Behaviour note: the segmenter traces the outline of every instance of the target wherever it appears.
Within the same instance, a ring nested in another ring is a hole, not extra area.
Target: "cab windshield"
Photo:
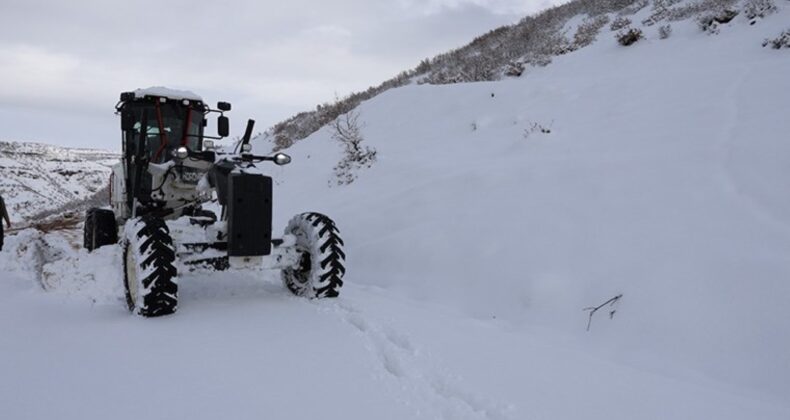
[[[147,153],[151,162],[160,163],[170,160],[172,151],[181,146],[185,146],[191,150],[200,150],[200,138],[203,125],[203,113],[174,101],[169,101],[165,103],[154,103],[136,104],[132,109],[135,115],[135,123],[131,135],[131,142],[135,147],[140,138],[140,132],[142,124],[142,110],[148,108],[147,134],[146,139]]]

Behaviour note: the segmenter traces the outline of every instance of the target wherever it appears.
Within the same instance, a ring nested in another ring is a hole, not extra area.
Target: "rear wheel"
[[[171,314],[176,311],[178,298],[177,271],[174,265],[175,257],[175,249],[167,226],[162,219],[147,217],[130,221],[126,228],[126,237],[124,249],[124,283],[127,301],[130,311],[145,317],[153,317]]]
[[[296,295],[314,298],[337,297],[343,284],[344,266],[345,255],[342,248],[344,244],[339,235],[339,231],[333,221],[323,214],[313,212],[300,214],[292,218],[285,230],[285,234],[290,234],[296,237],[296,248],[302,255],[301,262],[298,267],[282,269],[282,279],[287,288]]]
[[[108,209],[91,208],[87,211],[84,226],[84,240],[83,245],[89,252],[106,245],[114,244],[118,242],[118,230],[113,211]]]

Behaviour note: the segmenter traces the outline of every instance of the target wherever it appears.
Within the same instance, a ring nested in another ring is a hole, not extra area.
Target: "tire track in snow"
[[[358,309],[347,302],[342,302],[336,306],[343,321],[355,329],[368,342],[368,347],[376,356],[385,375],[397,382],[402,393],[400,398],[403,403],[416,409],[419,415],[424,415],[426,411],[437,411],[433,416],[449,420],[470,419],[499,420],[510,419],[509,412],[513,411],[513,405],[495,403],[480,395],[465,389],[460,385],[458,376],[445,372],[441,372],[437,363],[418,349],[407,335],[388,325],[382,325],[372,322]],[[415,404],[423,402],[425,407]]]

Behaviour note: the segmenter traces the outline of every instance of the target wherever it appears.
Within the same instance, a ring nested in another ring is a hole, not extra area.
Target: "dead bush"
[[[624,46],[629,46],[644,38],[643,34],[641,30],[637,28],[629,28],[629,29],[618,32],[615,37],[617,39],[618,43]]]
[[[642,9],[651,3],[647,0],[637,0],[632,4],[624,8],[618,12],[618,16],[634,15]]]
[[[632,24],[631,20],[625,17],[619,16],[621,17],[618,17],[612,22],[610,26],[610,30],[614,31],[618,31],[624,28],[628,27]]]
[[[582,48],[594,42],[601,28],[607,24],[609,20],[608,16],[604,15],[600,15],[593,18],[586,18],[579,26],[574,36],[573,43],[577,48]]]
[[[515,61],[508,63],[504,75],[512,77],[520,77],[525,70],[524,64],[520,61]]]
[[[670,37],[672,32],[672,28],[671,25],[667,24],[665,25],[660,26],[658,31],[660,39],[666,39]]]
[[[533,133],[550,134],[552,125],[553,125],[553,120],[549,125],[545,125],[535,122],[531,123],[523,132],[523,138],[528,139]]]
[[[774,0],[748,0],[745,4],[743,10],[744,15],[749,21],[752,26],[759,20],[777,11],[777,7],[773,1]]]
[[[774,49],[790,48],[790,29],[786,29],[788,30],[783,31],[779,36],[773,39],[767,39],[762,43],[763,47],[769,46]]]
[[[698,19],[698,23],[701,30],[710,34],[719,34],[719,25],[728,23],[738,15],[737,11],[730,9],[724,9],[720,11],[712,14],[704,15]]]
[[[351,184],[357,177],[357,171],[363,168],[370,168],[376,160],[376,150],[365,145],[362,145],[364,138],[361,131],[362,125],[359,121],[359,115],[356,111],[352,110],[334,120],[330,125],[332,132],[331,137],[342,145],[344,150],[343,156],[334,168],[335,177],[334,182],[338,185]]]

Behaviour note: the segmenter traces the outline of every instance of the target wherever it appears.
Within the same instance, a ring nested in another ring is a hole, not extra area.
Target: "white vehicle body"
[[[207,174],[213,163],[194,159],[187,159],[179,164],[173,161],[160,164],[149,163],[147,168],[151,178],[151,198],[166,202],[166,207],[176,210],[168,219],[174,219],[180,217],[182,213],[179,210],[188,205],[193,205],[197,203],[204,203],[211,200],[211,190],[208,184]],[[125,221],[132,217],[128,204],[128,193],[125,181],[126,177],[124,163],[120,161],[112,167],[111,182],[111,206],[119,221]]]

